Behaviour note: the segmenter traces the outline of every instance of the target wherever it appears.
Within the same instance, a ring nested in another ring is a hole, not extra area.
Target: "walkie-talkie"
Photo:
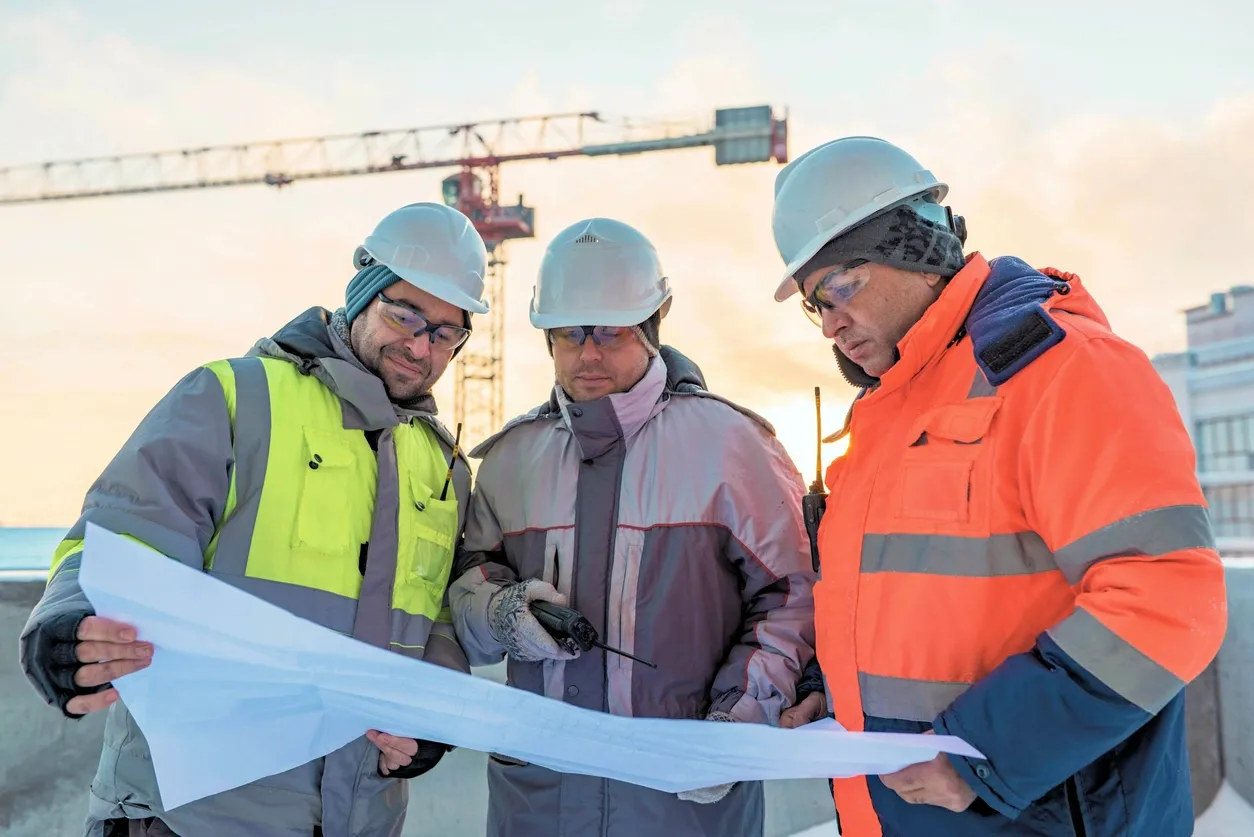
[[[583,615],[574,609],[541,600],[530,602],[529,607],[534,616],[559,645],[569,652],[586,651],[594,647],[627,657],[651,668],[657,668],[656,664],[647,661],[628,653],[608,646],[600,642],[598,632]]]
[[[817,573],[820,569],[820,562],[818,544],[818,530],[825,510],[827,495],[822,476],[822,464],[821,447],[823,441],[821,427],[820,388],[815,386],[816,421],[817,432],[816,443],[816,478],[809,488],[809,492],[803,498],[803,518],[809,539],[813,570]]]

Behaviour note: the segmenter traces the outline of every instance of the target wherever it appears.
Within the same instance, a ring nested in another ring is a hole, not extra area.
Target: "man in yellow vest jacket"
[[[21,658],[28,679],[47,702],[73,718],[108,708],[102,757],[88,800],[86,835],[240,835],[279,837],[399,835],[404,821],[409,779],[430,770],[447,750],[444,744],[393,737],[377,731],[296,769],[168,811],[162,807],[147,743],[110,682],[149,664],[153,646],[138,640],[132,627],[95,616],[76,580],[87,521],[118,532],[309,620],[376,646],[469,672],[446,605],[446,587],[469,496],[470,474],[464,458],[458,458],[446,487],[454,441],[436,414],[431,388],[470,335],[471,314],[488,312],[482,297],[487,258],[484,243],[465,215],[443,205],[420,202],[386,216],[357,250],[343,309],[310,308],[241,358],[211,362],[189,373],[153,408],[88,492],[82,515],[55,552],[46,591],[21,634]]]

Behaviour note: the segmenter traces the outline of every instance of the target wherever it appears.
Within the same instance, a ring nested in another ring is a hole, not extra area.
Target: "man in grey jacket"
[[[96,615],[77,582],[87,522],[98,524],[313,622],[376,646],[450,668],[470,671],[443,600],[470,491],[468,463],[457,459],[447,497],[440,497],[455,441],[438,419],[430,389],[470,334],[470,313],[482,313],[486,247],[466,216],[442,205],[421,202],[390,212],[356,251],[343,309],[310,308],[242,358],[213,361],[190,372],[150,411],[87,494],[82,515],[55,553],[48,586],[21,635],[22,666],[43,699],[71,718],[108,709],[103,750],[87,804],[88,837],[248,835],[252,837],[397,837],[403,825],[408,795],[406,780],[433,768],[448,747],[372,731],[329,754],[287,771],[167,811],[162,805],[148,742],[110,682],[147,665],[156,650],[130,627]]]
[[[706,391],[701,373],[688,359],[658,341],[660,323],[672,295],[653,246],[638,231],[617,221],[595,217],[559,233],[546,251],[531,305],[531,323],[544,331],[555,365],[556,385],[548,402],[514,421],[471,453],[482,459],[468,517],[460,575],[449,591],[454,622],[471,664],[490,664],[507,655],[510,684],[581,707],[629,716],[778,724],[781,712],[792,704],[801,672],[813,656],[812,574],[800,506],[805,486],[766,421]],[[763,833],[762,783],[748,782],[675,794],[587,776],[562,774],[495,756],[489,762],[488,834],[492,837],[623,837],[646,834],[674,837],[754,837]],[[588,618],[604,642],[657,664],[656,670],[599,650],[569,653],[545,632],[528,608],[537,599],[571,605]]]

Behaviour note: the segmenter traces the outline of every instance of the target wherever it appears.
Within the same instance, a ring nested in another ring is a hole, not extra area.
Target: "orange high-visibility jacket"
[[[1112,334],[1107,319],[1074,275],[1035,271],[1016,258],[987,261],[976,253],[899,345],[900,361],[852,406],[848,452],[829,466],[827,510],[819,532],[822,578],[815,590],[817,649],[838,721],[851,730],[926,731],[959,735],[989,758],[949,759],[980,798],[964,813],[906,803],[874,777],[835,781],[834,795],[845,837],[1064,833],[1043,826],[1057,821],[1089,834],[1190,834],[1192,814],[1182,716],[1182,688],[1215,657],[1227,626],[1223,573],[1198,481],[1192,444],[1168,390],[1142,351]]]

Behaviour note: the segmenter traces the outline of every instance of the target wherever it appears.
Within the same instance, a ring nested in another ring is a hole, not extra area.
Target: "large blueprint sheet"
[[[371,647],[307,621],[99,527],[88,524],[80,583],[99,615],[136,625],[140,638],[156,645],[149,668],[117,680],[115,686],[150,744],[163,804],[168,809],[292,768],[333,751],[373,728],[401,736],[430,739],[485,752],[496,752],[561,771],[606,777],[673,792],[741,780],[839,777],[890,772],[946,752],[981,757],[962,740],[947,736],[849,732],[820,723],[814,729],[784,730],[760,725],[620,717],[592,711]]]

